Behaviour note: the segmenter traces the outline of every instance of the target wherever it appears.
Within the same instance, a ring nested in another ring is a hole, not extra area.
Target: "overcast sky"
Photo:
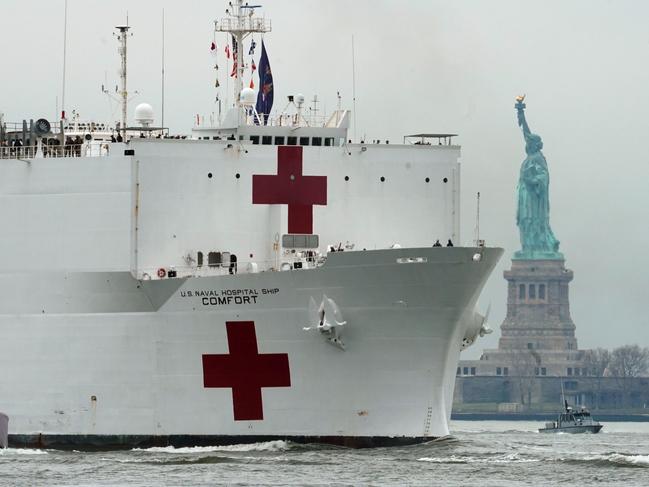
[[[551,223],[569,268],[576,272],[570,295],[580,348],[612,347],[634,342],[649,347],[649,163],[647,154],[649,99],[649,2],[625,0],[543,1],[421,0],[266,0],[263,11],[273,21],[273,31],[265,38],[276,86],[275,108],[290,94],[301,92],[309,99],[316,93],[329,112],[336,106],[336,92],[340,90],[344,107],[352,108],[351,36],[355,39],[358,136],[399,141],[404,134],[416,132],[457,132],[462,146],[463,239],[467,244],[473,237],[476,191],[482,192],[481,235],[489,245],[505,247],[506,254],[486,288],[480,306],[492,303],[491,326],[497,330],[464,354],[465,359],[479,356],[482,348],[495,347],[505,312],[506,284],[502,275],[519,243],[515,224],[516,182],[525,150],[513,107],[515,95],[527,93],[527,115],[532,131],[542,136],[551,176]],[[188,132],[196,114],[208,115],[214,108],[214,69],[209,47],[213,37],[213,20],[222,16],[226,3],[219,0],[111,0],[69,0],[66,109],[78,109],[84,118],[111,120],[110,100],[99,92],[102,84],[113,87],[118,81],[118,58],[113,26],[124,23],[127,11],[134,36],[129,39],[129,89],[140,91],[131,106],[146,100],[160,114],[161,84],[161,16],[164,7],[166,20],[166,97],[165,124],[175,132]],[[55,116],[61,98],[63,25],[63,0],[1,0],[0,30],[3,36],[0,108],[7,120]],[[216,38],[221,49],[224,35]]]

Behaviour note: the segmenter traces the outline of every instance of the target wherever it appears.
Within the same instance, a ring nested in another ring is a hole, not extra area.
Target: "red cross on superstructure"
[[[232,388],[234,418],[235,421],[250,420],[263,420],[262,387],[291,387],[288,354],[259,354],[255,330],[255,325],[253,321],[234,321],[226,323],[226,328],[228,340],[229,354],[213,355],[202,355],[204,382],[204,388]]]
[[[288,204],[288,234],[313,234],[313,205],[327,205],[327,176],[303,176],[303,148],[299,146],[278,146],[278,166],[277,175],[253,175],[253,204]]]

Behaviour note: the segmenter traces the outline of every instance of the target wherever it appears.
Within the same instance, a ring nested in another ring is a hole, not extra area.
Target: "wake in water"
[[[534,422],[454,422],[453,436],[417,445],[359,450],[315,444],[299,444],[281,440],[256,443],[205,447],[161,447],[108,452],[80,452],[28,449],[12,449],[0,451],[0,487],[19,485],[246,485],[396,485],[462,487],[469,485],[508,487],[523,485],[542,485],[567,487],[589,485],[623,485],[627,487],[646,487],[649,483],[649,423],[627,425],[607,424],[607,433],[598,435],[546,435],[536,433]]]
[[[221,446],[199,447],[182,447],[176,448],[172,446],[164,447],[153,447],[145,449],[136,448],[131,451],[138,452],[160,453],[181,454],[195,454],[215,452],[278,452],[288,450],[295,446],[293,443],[280,440],[247,444],[240,444]]]
[[[567,463],[578,464],[589,464],[597,466],[609,466],[649,468],[649,455],[628,454],[616,453],[610,453],[608,454],[603,454],[587,456],[580,458],[564,458],[559,460]]]
[[[500,455],[487,457],[461,456],[452,455],[445,457],[423,457],[418,459],[417,461],[422,462],[446,464],[459,464],[482,463],[490,464],[507,463],[521,463],[538,462],[542,461],[541,459],[527,458],[523,458],[519,453],[511,453],[513,454]]]
[[[4,449],[0,448],[0,455],[4,456],[21,455],[47,455],[48,453],[47,451],[36,449],[18,449],[10,448]]]

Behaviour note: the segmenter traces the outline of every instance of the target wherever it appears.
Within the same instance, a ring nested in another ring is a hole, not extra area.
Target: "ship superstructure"
[[[0,410],[10,415],[10,440],[15,444],[110,446],[163,444],[186,445],[240,442],[276,438],[365,446],[414,442],[447,435],[455,372],[460,350],[484,331],[484,319],[474,312],[479,293],[503,250],[459,245],[460,146],[431,144],[424,133],[417,144],[369,144],[348,139],[349,112],[341,109],[319,125],[301,116],[299,99],[294,101],[296,113],[259,113],[252,88],[242,88],[242,70],[236,84],[236,104],[217,126],[195,127],[193,139],[135,137],[122,143],[107,141],[108,151],[90,155],[43,157],[27,152],[0,160],[0,334],[0,368]],[[217,22],[217,29],[234,35],[240,53],[249,32],[269,32],[271,23],[237,0],[225,21]],[[456,247],[432,247],[436,240],[455,242]]]

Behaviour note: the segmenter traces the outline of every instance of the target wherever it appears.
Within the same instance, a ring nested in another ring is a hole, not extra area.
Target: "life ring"
[[[159,268],[157,272],[157,276],[162,279],[163,278],[166,276],[166,270],[163,268]]]

